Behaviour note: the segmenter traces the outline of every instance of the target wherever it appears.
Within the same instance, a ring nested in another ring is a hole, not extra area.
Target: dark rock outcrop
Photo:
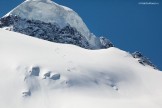
[[[32,20],[22,19],[21,17],[12,15],[9,15],[0,19],[0,28],[4,28],[7,30],[13,31],[28,35],[34,37],[35,37],[49,41],[58,43],[62,43],[71,44],[79,46],[83,48],[89,49],[93,49],[86,38],[79,32],[78,32],[76,28],[72,27],[71,26],[67,24],[67,26],[60,28],[57,24],[53,23],[48,23],[37,20]],[[112,47],[114,46],[109,40],[103,37],[101,37],[99,38],[101,50],[102,49]]]
[[[138,59],[138,62],[143,65],[146,66],[144,65],[148,65],[154,68],[154,69],[158,69],[150,60],[150,59],[144,56],[143,55],[141,52],[137,51],[133,53],[132,52],[132,56],[136,59]]]

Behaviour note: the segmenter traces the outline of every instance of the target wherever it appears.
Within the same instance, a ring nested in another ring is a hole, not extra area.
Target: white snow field
[[[142,65],[128,53],[117,48],[111,48],[99,50],[89,50],[78,47],[74,45],[63,44],[53,43],[13,32],[0,29],[0,107],[3,108],[162,108],[162,72],[154,69],[151,67]]]

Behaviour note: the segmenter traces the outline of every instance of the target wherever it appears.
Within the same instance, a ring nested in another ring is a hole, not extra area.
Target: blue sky
[[[92,32],[97,36],[104,36],[110,39],[115,45],[117,47],[124,50],[129,52],[140,51],[146,56],[151,59],[152,62],[156,65],[162,70],[162,1],[158,0],[144,0],[146,2],[160,3],[157,5],[149,5],[151,4],[145,5],[139,4],[139,2],[143,2],[143,0],[89,0],[55,0],[55,2],[66,6],[71,8],[77,12],[82,18]],[[4,15],[9,11],[24,1],[22,0],[0,0],[0,18]]]

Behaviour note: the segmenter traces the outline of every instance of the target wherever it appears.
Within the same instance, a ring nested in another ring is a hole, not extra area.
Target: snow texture
[[[162,108],[162,72],[154,69],[148,65],[143,65],[139,64],[137,60],[133,58],[131,54],[114,47],[106,49],[98,50],[89,50],[78,47],[73,45],[54,43],[31,37],[22,34],[0,29],[0,98],[0,104],[2,108],[122,108]]]

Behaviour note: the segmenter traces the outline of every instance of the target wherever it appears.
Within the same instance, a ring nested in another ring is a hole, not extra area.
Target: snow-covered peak
[[[33,34],[33,31],[30,31],[29,23],[32,28],[32,30],[36,31],[34,30],[38,27],[34,26],[35,22],[39,22],[40,25],[38,25],[40,29],[38,30],[46,32],[50,31],[48,30],[50,29],[43,30],[44,26],[39,26],[42,24],[50,25],[47,27],[50,27],[51,25],[55,25],[60,29],[66,28],[67,26],[71,28],[83,37],[85,41],[82,43],[88,43],[88,47],[85,48],[90,49],[97,49],[108,48],[112,46],[113,46],[111,42],[105,40],[105,38],[103,42],[101,38],[97,37],[90,32],[86,25],[81,18],[76,12],[69,8],[65,6],[60,5],[50,0],[27,0],[15,8],[7,14],[2,18],[0,20],[0,28],[6,28],[6,27],[13,31],[36,37],[39,37],[35,35],[40,35],[38,34]],[[75,38],[75,36],[72,36],[71,40],[74,41],[76,40],[72,38]],[[48,37],[50,36],[46,34],[42,36]],[[54,39],[59,37],[56,37],[52,36],[53,40]],[[81,37],[80,39],[76,41],[80,41],[83,40]],[[70,42],[67,44],[72,44],[75,42]],[[81,45],[75,44],[76,45],[80,46]],[[68,38],[70,37],[65,37],[65,36],[63,37]],[[19,18],[19,20],[16,19]],[[9,21],[10,23],[10,24],[8,23]],[[41,37],[40,37],[41,39],[43,38]],[[58,41],[59,42],[63,40]]]
[[[75,28],[83,35],[88,39],[90,38],[90,32],[89,30],[83,21],[78,14],[71,9],[67,7],[63,6],[60,5],[50,0],[27,0],[21,4],[7,14],[6,16],[11,15],[15,15],[25,19],[34,20],[39,20],[48,23],[55,23],[59,25],[60,27],[64,27],[68,25],[69,25]]]
[[[52,1],[50,0],[25,0],[28,1]]]

